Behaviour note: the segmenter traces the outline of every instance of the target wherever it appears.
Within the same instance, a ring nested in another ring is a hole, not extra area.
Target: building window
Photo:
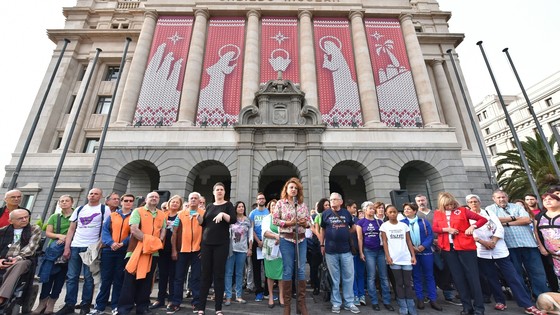
[[[95,112],[95,114],[108,114],[110,105],[112,100],[112,97],[102,96],[98,98],[97,106]]]
[[[482,117],[481,114],[477,114],[478,121],[481,122],[482,121]]]
[[[99,142],[99,139],[97,138],[86,138],[86,142],[84,146],[83,153],[95,153],[97,150],[97,146]]]
[[[85,75],[85,74],[87,67],[86,65],[80,65],[79,68],[78,76],[77,81],[82,81]]]
[[[116,66],[110,66],[107,68],[107,72],[105,76],[104,81],[116,81],[120,71],[120,67]]]
[[[488,135],[490,134],[490,128],[485,128],[485,134]]]
[[[488,147],[491,155],[494,156],[497,154],[497,148],[495,144],[491,145]]]
[[[487,112],[485,109],[482,113],[483,119],[489,118],[488,117]]]
[[[62,137],[58,137],[56,141],[54,146],[54,150],[60,149],[61,147],[62,141]]]
[[[554,105],[553,102],[552,98],[550,97],[546,99],[545,98],[545,103],[547,107],[550,107]]]
[[[76,99],[76,95],[72,95],[70,98],[70,100],[68,106],[68,110],[65,112],[68,114],[70,114],[73,107],[73,105]]]
[[[22,199],[20,203],[20,206],[25,208],[28,209],[32,209],[35,198],[35,195],[31,194],[23,194]]]

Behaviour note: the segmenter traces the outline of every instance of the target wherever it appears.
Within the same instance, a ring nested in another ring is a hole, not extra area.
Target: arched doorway
[[[281,190],[287,180],[293,177],[297,177],[301,179],[297,168],[292,164],[286,161],[273,161],[263,167],[259,177],[258,191],[263,192],[266,198],[267,202],[272,199],[280,199]]]
[[[137,160],[127,164],[120,170],[116,176],[115,182],[113,187],[113,191],[121,195],[125,193],[130,193],[136,196],[144,196],[151,192],[159,189],[160,175],[158,168],[151,162],[146,160]]]
[[[194,191],[198,192],[206,198],[206,202],[209,203],[213,202],[213,198],[212,189],[215,183],[222,182],[225,186],[226,194],[225,199],[230,201],[231,181],[231,177],[229,169],[221,162],[214,160],[208,160],[195,165],[187,177],[187,194]]]
[[[329,193],[336,192],[341,194],[345,203],[351,199],[355,201],[359,207],[361,203],[367,200],[366,189],[364,177],[367,175],[365,166],[355,161],[348,161],[343,161],[335,165],[332,169],[329,176]]]
[[[441,176],[437,170],[427,162],[415,160],[407,163],[402,167],[399,173],[399,182],[401,190],[406,190],[411,199],[411,200],[418,194],[423,194],[427,196],[430,204],[430,208],[433,209],[437,207],[437,195],[443,190],[443,182]]]

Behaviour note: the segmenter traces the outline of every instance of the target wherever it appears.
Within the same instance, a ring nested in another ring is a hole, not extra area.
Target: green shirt
[[[49,225],[53,226],[53,232],[57,234],[61,234],[66,235],[68,231],[70,224],[70,218],[71,214],[70,214],[66,217],[61,213],[55,213],[50,216],[47,222],[47,225]],[[60,222],[60,231],[57,231],[57,223],[58,219],[59,215],[61,219]],[[53,240],[55,239],[51,239],[50,241],[49,239],[49,245]]]

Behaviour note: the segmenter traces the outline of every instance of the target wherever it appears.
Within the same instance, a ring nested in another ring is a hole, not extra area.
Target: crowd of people
[[[386,205],[381,202],[365,201],[360,205],[336,192],[318,201],[311,210],[304,202],[303,187],[299,179],[291,178],[285,183],[278,200],[268,200],[260,191],[250,211],[243,201],[232,203],[226,200],[226,186],[217,182],[213,188],[213,203],[208,203],[198,192],[191,192],[186,200],[176,194],[160,205],[160,195],[156,192],[148,192],[143,205],[134,209],[135,195],[110,193],[105,199],[100,188],[89,190],[86,204],[73,209],[74,199],[68,195],[59,196],[58,211],[47,220],[45,232],[48,242],[37,274],[41,283],[39,302],[32,314],[72,314],[77,306],[80,274],[83,278],[79,314],[103,314],[108,306],[113,314],[147,313],[149,309],[166,308],[167,314],[175,314],[189,300],[193,313],[205,315],[207,301],[213,298],[215,315],[223,315],[224,306],[247,303],[249,291],[257,302],[267,299],[268,307],[282,306],[284,315],[290,315],[294,303],[297,314],[308,315],[306,299],[308,283],[314,296],[321,294],[319,267],[323,262],[328,268],[331,292],[324,292],[334,314],[345,310],[357,315],[368,302],[374,311],[386,310],[413,315],[427,306],[441,312],[445,308],[438,300],[438,287],[443,293],[442,301],[462,306],[461,315],[484,314],[486,305],[494,299],[494,309],[505,311],[508,291],[525,313],[538,315],[559,310],[558,282],[560,275],[560,186],[552,188],[542,196],[544,209],[539,209],[536,196],[528,193],[523,200],[510,201],[506,192],[497,189],[492,195],[493,203],[484,207],[479,196],[472,194],[465,196],[464,203],[448,192],[439,193],[436,210],[430,210],[427,196],[418,194],[414,201],[403,205]],[[31,269],[30,259],[38,248],[42,228],[30,223],[30,211],[20,207],[21,191],[13,190],[5,194],[6,205],[0,210],[0,269],[3,275],[0,291],[0,306],[10,298],[17,278]],[[65,285],[64,307],[55,312],[54,307]],[[157,277],[157,294],[154,301],[149,300]]]

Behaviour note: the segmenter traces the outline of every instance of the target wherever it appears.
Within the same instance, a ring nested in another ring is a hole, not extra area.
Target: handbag
[[[325,302],[330,300],[330,292],[332,288],[332,284],[331,279],[326,261],[324,257],[323,256],[323,260],[320,264],[318,268],[319,278],[320,284],[320,288],[324,295],[323,294],[323,299]]]

